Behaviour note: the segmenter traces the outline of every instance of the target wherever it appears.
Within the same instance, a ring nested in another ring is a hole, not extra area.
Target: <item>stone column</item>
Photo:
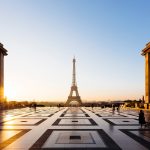
[[[2,46],[4,45],[0,43],[0,103],[3,102],[4,98],[4,56],[8,55],[7,54],[7,50]]]
[[[149,108],[150,100],[150,42],[146,44],[146,46],[142,51],[141,55],[145,56],[145,103],[147,108]]]

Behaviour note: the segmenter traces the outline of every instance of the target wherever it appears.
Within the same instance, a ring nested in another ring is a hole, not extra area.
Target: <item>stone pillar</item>
[[[0,43],[0,103],[2,103],[4,99],[4,56],[8,55],[7,54],[7,50],[2,46],[4,45]]]
[[[145,103],[147,106],[147,108],[149,108],[150,98],[150,42],[146,44],[146,46],[142,51],[141,55],[145,56]]]

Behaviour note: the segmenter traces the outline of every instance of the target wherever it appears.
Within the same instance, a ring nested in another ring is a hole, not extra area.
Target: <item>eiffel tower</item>
[[[82,105],[82,102],[80,97],[78,91],[76,80],[76,71],[75,64],[76,60],[77,59],[73,58],[73,72],[72,76],[73,74],[72,79],[72,84],[70,94],[68,97],[67,102],[66,100],[65,106],[69,106],[70,102],[75,101],[79,103],[79,105]],[[73,96],[73,92],[75,92],[75,96]]]

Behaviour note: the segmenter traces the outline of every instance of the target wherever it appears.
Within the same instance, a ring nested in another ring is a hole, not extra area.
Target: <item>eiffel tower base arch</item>
[[[74,101],[78,102],[79,106],[82,106],[82,102],[80,98],[80,96],[68,96],[68,98],[65,104],[66,107],[71,106],[69,104]]]

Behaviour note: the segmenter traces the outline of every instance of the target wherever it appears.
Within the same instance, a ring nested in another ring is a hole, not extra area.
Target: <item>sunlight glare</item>
[[[8,100],[11,99],[15,99],[17,96],[18,91],[17,93],[18,90],[14,87],[12,87],[5,83],[5,87],[4,92],[5,98],[6,96]]]

